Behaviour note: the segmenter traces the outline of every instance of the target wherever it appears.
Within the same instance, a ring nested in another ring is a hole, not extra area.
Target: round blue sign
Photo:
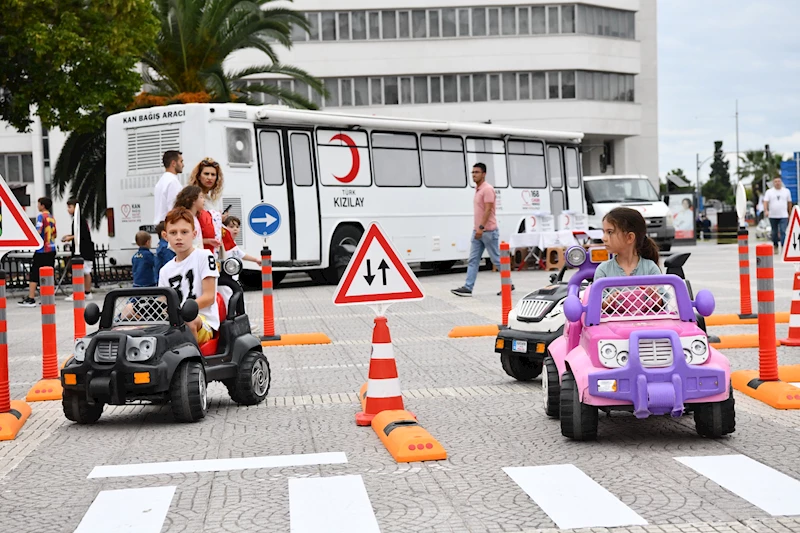
[[[253,207],[250,211],[248,217],[248,223],[251,230],[255,233],[263,237],[267,237],[272,235],[277,232],[281,224],[281,216],[278,210],[272,204],[261,203]]]

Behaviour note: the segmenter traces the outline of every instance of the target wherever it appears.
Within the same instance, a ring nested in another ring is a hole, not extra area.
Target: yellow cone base
[[[22,401],[11,401],[11,411],[6,413],[0,413],[0,441],[14,440],[31,413],[31,407],[26,403]]]
[[[488,325],[460,326],[455,327],[447,334],[451,338],[458,338],[475,337],[496,336],[499,331],[498,325],[490,324]]]
[[[302,333],[298,334],[281,334],[279,340],[271,341],[261,341],[262,346],[277,346],[300,345],[309,345],[330,344],[331,342],[330,338],[325,333]]]
[[[447,458],[446,452],[440,443],[427,431],[418,424],[415,418],[410,412],[402,410],[385,410],[374,416],[371,425],[374,430],[388,451],[398,463],[422,461],[443,460]]]
[[[725,335],[719,336],[720,342],[712,342],[711,345],[718,349],[759,348],[759,338],[758,334],[742,334],[740,335]],[[776,341],[776,347],[780,345],[780,341]]]
[[[706,326],[720,326],[756,324],[758,323],[758,318],[741,318],[736,314],[721,314],[719,315],[712,315],[705,318]],[[789,312],[777,312],[775,315],[776,324],[783,324],[789,322]]]
[[[758,370],[745,370],[733,372],[731,376],[732,385],[735,389],[776,409],[800,409],[800,387],[793,386],[788,381],[800,381],[800,364],[787,367],[779,367],[779,376],[782,381],[760,381]]]
[[[39,401],[62,400],[63,388],[59,379],[51,379],[47,380],[43,379],[34,385],[29,391],[26,397],[26,401],[31,402]]]

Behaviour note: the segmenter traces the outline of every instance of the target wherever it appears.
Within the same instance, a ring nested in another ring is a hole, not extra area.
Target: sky
[[[659,154],[659,173],[662,178],[672,169],[679,168],[694,182],[697,153],[702,161],[713,154],[715,140],[723,140],[723,151],[736,151],[736,99],[739,111],[739,150],[763,149],[768,143],[773,153],[779,152],[790,157],[794,151],[800,151],[800,0],[658,0]],[[707,181],[711,159],[700,169],[700,182]],[[735,157],[730,155],[731,178],[735,182]]]

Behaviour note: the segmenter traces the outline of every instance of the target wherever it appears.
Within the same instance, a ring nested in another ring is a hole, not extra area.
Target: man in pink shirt
[[[476,163],[472,169],[472,178],[476,185],[476,190],[473,202],[474,212],[474,224],[467,275],[467,279],[464,286],[451,291],[455,296],[470,297],[475,283],[484,249],[488,251],[492,263],[499,269],[500,265],[499,256],[499,234],[496,217],[496,194],[492,185],[486,182],[486,165],[482,163]]]

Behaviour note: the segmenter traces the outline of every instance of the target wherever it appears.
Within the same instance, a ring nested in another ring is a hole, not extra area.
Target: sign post
[[[792,299],[790,311],[790,321],[788,335],[787,339],[782,339],[781,344],[789,346],[800,346],[800,209],[795,204],[790,215],[789,223],[783,248],[783,258],[784,262],[794,262],[796,267],[793,279],[792,295]]]
[[[248,223],[251,230],[264,238],[264,245],[261,252],[261,256],[263,319],[262,341],[275,341],[280,340],[280,336],[275,334],[273,291],[274,290],[272,272],[271,251],[268,246],[268,237],[277,232],[281,225],[281,214],[272,204],[260,203],[253,207],[248,214]]]
[[[6,273],[0,270],[0,440],[14,440],[31,413],[30,407],[25,401],[10,400],[7,336],[5,280]],[[21,206],[3,178],[0,175],[0,251],[23,250],[31,251],[41,248],[43,244],[42,238],[34,229]]]

